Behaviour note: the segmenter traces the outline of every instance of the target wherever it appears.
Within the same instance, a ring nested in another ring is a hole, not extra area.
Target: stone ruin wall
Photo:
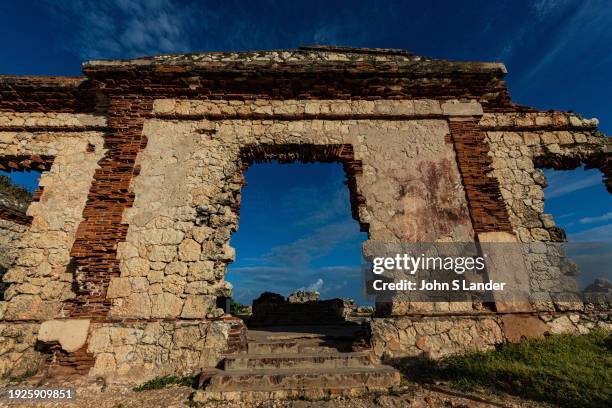
[[[597,131],[597,120],[584,120],[575,115],[567,115],[559,112],[545,113],[528,112],[502,115],[485,115],[481,120],[481,126],[487,129],[487,138],[491,148],[493,173],[499,181],[501,193],[509,212],[511,222],[520,242],[526,243],[543,242],[552,243],[566,241],[565,232],[556,225],[551,215],[544,213],[544,188],[547,184],[542,168],[550,168],[558,170],[573,169],[582,166],[601,169],[604,187],[612,191],[610,161],[610,141]],[[564,263],[559,261],[559,248],[554,246],[530,245],[525,255],[532,289],[538,299],[537,306],[538,310],[573,310],[577,307],[566,301],[556,301],[553,291],[563,281],[567,287],[575,286],[572,267],[564,267]]]
[[[8,177],[0,175],[0,279],[13,265],[18,255],[19,243],[24,232],[26,231],[30,221],[25,212],[31,200],[31,195],[25,190],[13,185]],[[0,282],[0,296],[3,296],[4,290],[9,286],[3,282]]]
[[[13,265],[18,255],[19,242],[23,233],[27,230],[30,220],[25,213],[32,199],[32,195],[26,190],[13,184],[7,176],[0,175],[0,296],[3,300],[4,291],[9,285],[1,281],[1,278]]]
[[[0,372],[18,374],[29,373],[37,366],[66,366],[82,373],[90,372],[96,357],[97,363],[91,374],[114,372],[120,375],[137,375],[144,368],[135,361],[129,348],[136,338],[142,347],[137,358],[151,369],[163,368],[169,372],[175,372],[186,367],[215,366],[220,351],[227,349],[233,329],[233,323],[212,324],[189,321],[174,323],[154,322],[131,325],[113,324],[109,325],[99,324],[88,329],[88,346],[98,354],[92,354],[85,346],[75,350],[59,343],[41,351],[38,346],[40,322],[56,318],[72,317],[71,311],[78,296],[79,274],[72,258],[75,242],[78,237],[91,186],[102,159],[107,152],[104,133],[98,130],[106,126],[107,120],[104,115],[0,113],[0,165],[7,170],[22,170],[32,168],[43,171],[37,192],[25,215],[11,214],[11,220],[1,219],[2,224],[21,234],[16,245],[6,245],[14,253],[19,253],[11,261],[12,266],[2,279],[8,285],[1,307],[2,321],[0,325],[2,344],[0,359]],[[59,329],[68,332],[76,328],[68,326]],[[6,233],[1,240],[17,237]]]
[[[588,168],[598,168],[602,173],[604,187],[611,191],[611,139],[598,132],[596,119],[584,119],[575,114],[554,111],[540,112],[531,109],[521,112],[484,113],[478,124],[485,133],[491,159],[491,175],[497,179],[501,195],[506,205],[513,231],[519,242],[531,244],[524,256],[533,295],[541,295],[538,301],[533,303],[533,313],[503,314],[479,313],[470,317],[434,315],[374,319],[372,327],[372,340],[375,354],[389,360],[415,357],[425,354],[433,358],[475,350],[491,349],[505,341],[519,341],[523,338],[545,334],[585,333],[597,327],[612,328],[609,309],[604,310],[578,302],[556,301],[549,291],[557,288],[560,281],[573,281],[573,276],[563,276],[566,272],[557,268],[559,253],[555,249],[541,244],[566,241],[564,231],[556,225],[551,215],[544,213],[544,188],[547,184],[542,168],[573,169],[584,164]]]
[[[2,219],[0,219],[0,277],[4,275],[14,264],[19,252],[19,244],[23,233],[27,230],[27,226],[22,224]],[[8,284],[0,281],[0,296],[4,296],[4,291],[8,288]]]
[[[253,161],[333,161],[343,163],[351,193],[353,216],[368,233],[368,243],[486,240],[486,234],[502,232],[522,242],[556,240],[560,236],[550,217],[543,215],[542,175],[537,167],[567,168],[582,163],[600,168],[610,180],[610,141],[596,132],[596,124],[571,113],[522,111],[509,102],[502,80],[472,76],[421,83],[395,84],[383,90],[332,74],[333,83],[323,76],[309,83],[311,95],[296,97],[291,87],[273,82],[242,80],[252,96],[214,99],[193,97],[223,83],[191,77],[177,81],[166,75],[160,83],[147,68],[94,66],[84,69],[87,75],[106,84],[103,92],[85,80],[9,79],[5,99],[0,105],[0,162],[5,168],[20,169],[35,165],[43,170],[37,198],[27,210],[28,223],[20,226],[19,254],[3,281],[10,284],[0,308],[0,373],[22,373],[37,367],[68,369],[90,375],[138,377],[184,372],[216,364],[225,350],[241,346],[245,328],[217,308],[217,298],[231,295],[231,285],[223,280],[227,264],[236,257],[229,241],[238,224],[243,172]],[[416,315],[409,305],[396,302],[371,324],[373,350],[378,357],[399,358],[426,353],[433,357],[475,349],[486,349],[509,339],[520,339],[522,328],[531,333],[582,331],[605,323],[579,311],[559,315],[550,301],[535,320],[527,315],[500,315],[491,310],[434,310]],[[110,72],[142,68],[141,79]],[[540,272],[529,265],[532,284],[542,283]],[[61,337],[61,332],[75,332],[80,341]],[[224,83],[220,95],[230,94],[232,86]],[[364,98],[362,92],[380,92],[375,98]],[[168,72],[180,78],[180,68]],[[401,95],[384,96],[399,89]]]

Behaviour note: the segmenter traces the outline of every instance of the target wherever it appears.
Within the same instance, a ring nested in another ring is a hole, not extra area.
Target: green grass
[[[540,340],[532,340],[517,344],[506,344],[494,351],[474,353],[463,356],[447,358],[438,362],[423,360],[403,369],[403,373],[409,380],[421,382],[446,381],[458,388],[466,390],[484,389],[494,392],[499,391],[529,399],[547,402],[563,407],[612,407],[612,334],[602,331],[596,331],[586,335],[565,335],[553,336]]]
[[[146,382],[138,386],[133,388],[133,391],[140,392],[149,390],[162,389],[170,385],[181,385],[189,387],[195,387],[197,382],[197,376],[191,377],[163,376],[165,377],[157,377]]]
[[[9,382],[14,383],[21,383],[25,381],[29,378],[33,376],[38,373],[38,368],[33,368],[18,376],[13,376],[9,375],[7,378]]]
[[[232,315],[236,315],[241,314],[245,312],[247,308],[247,306],[243,305],[232,299],[230,303],[230,312]]]

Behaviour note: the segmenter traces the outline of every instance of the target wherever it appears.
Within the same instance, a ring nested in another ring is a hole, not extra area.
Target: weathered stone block
[[[194,240],[190,239],[185,239],[187,240],[182,241],[178,248],[178,254],[179,260],[184,261],[195,261],[199,260],[201,251],[201,245]]]
[[[85,345],[88,335],[90,323],[89,319],[79,320],[69,319],[71,320],[54,320],[46,321],[42,323],[38,332],[38,340],[45,342],[57,341],[65,352],[73,352],[79,349]]]
[[[208,295],[188,295],[185,300],[185,304],[184,305],[181,313],[181,317],[186,318],[205,318],[207,314],[214,308],[216,308],[216,297]]]

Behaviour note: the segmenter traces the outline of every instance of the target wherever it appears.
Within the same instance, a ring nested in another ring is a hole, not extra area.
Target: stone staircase
[[[317,399],[339,396],[355,396],[370,392],[385,391],[400,384],[400,374],[392,367],[376,364],[371,357],[369,350],[359,351],[338,351],[343,348],[323,335],[306,338],[285,338],[280,340],[260,339],[249,339],[247,352],[227,355],[222,364],[222,369],[201,373],[200,388],[194,395],[194,400],[200,402],[219,400],[231,402],[248,402],[275,399],[300,398]]]

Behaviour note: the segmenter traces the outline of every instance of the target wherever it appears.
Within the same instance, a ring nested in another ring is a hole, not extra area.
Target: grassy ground
[[[138,392],[146,391],[151,390],[162,389],[167,387],[171,385],[181,385],[194,388],[197,386],[197,376],[189,377],[167,376],[162,377],[157,377],[142,384],[138,386],[133,388],[133,391]]]
[[[464,356],[448,358],[440,362],[420,361],[413,365],[402,370],[409,380],[420,382],[447,381],[454,386],[466,390],[484,389],[493,392],[502,392],[538,401],[544,401],[563,407],[612,407],[612,333],[598,331],[585,335],[573,336],[569,335],[553,336],[540,340],[532,340],[517,344],[507,344],[492,352],[475,353]]]

